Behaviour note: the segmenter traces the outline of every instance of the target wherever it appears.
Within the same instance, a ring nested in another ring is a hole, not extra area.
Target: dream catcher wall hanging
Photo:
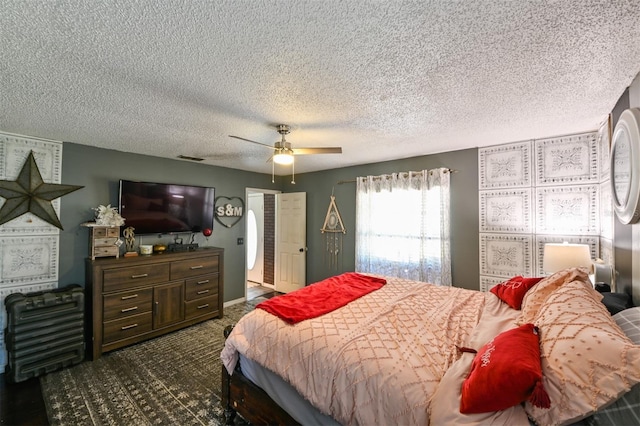
[[[325,266],[335,269],[338,269],[338,264],[342,257],[343,235],[347,233],[343,223],[334,198],[333,193],[330,198],[330,202],[323,226],[320,232],[324,235],[325,245],[325,251],[324,260]]]

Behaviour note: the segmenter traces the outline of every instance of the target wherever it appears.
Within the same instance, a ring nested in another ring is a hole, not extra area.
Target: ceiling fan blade
[[[275,149],[273,146],[269,145],[259,142],[251,140],[237,136],[231,135],[229,135],[229,137],[241,140],[252,143],[260,145],[273,149]]]
[[[318,147],[316,148],[293,148],[293,154],[296,155],[324,154],[342,154],[342,147]]]

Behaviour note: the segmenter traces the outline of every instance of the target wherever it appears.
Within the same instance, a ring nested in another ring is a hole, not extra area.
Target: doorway
[[[275,271],[275,193],[279,195],[280,191],[252,188],[246,188],[245,195],[247,202],[247,222],[245,240],[245,299],[250,300],[268,293],[272,293],[275,289],[274,275]]]

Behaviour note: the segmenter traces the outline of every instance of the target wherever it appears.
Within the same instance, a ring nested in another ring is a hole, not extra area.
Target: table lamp
[[[589,244],[576,244],[565,242],[563,243],[548,243],[544,245],[543,264],[543,269],[545,273],[552,274],[561,270],[572,267],[584,267],[590,270],[592,266]]]

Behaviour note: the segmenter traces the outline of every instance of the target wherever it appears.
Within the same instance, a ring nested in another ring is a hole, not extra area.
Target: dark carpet
[[[224,414],[220,403],[221,393],[221,362],[219,356],[224,344],[223,330],[226,326],[237,322],[241,316],[253,309],[261,298],[224,308],[224,319],[211,320],[145,342],[105,354],[97,360],[84,362],[76,366],[43,376],[40,380],[50,425],[224,425]]]

